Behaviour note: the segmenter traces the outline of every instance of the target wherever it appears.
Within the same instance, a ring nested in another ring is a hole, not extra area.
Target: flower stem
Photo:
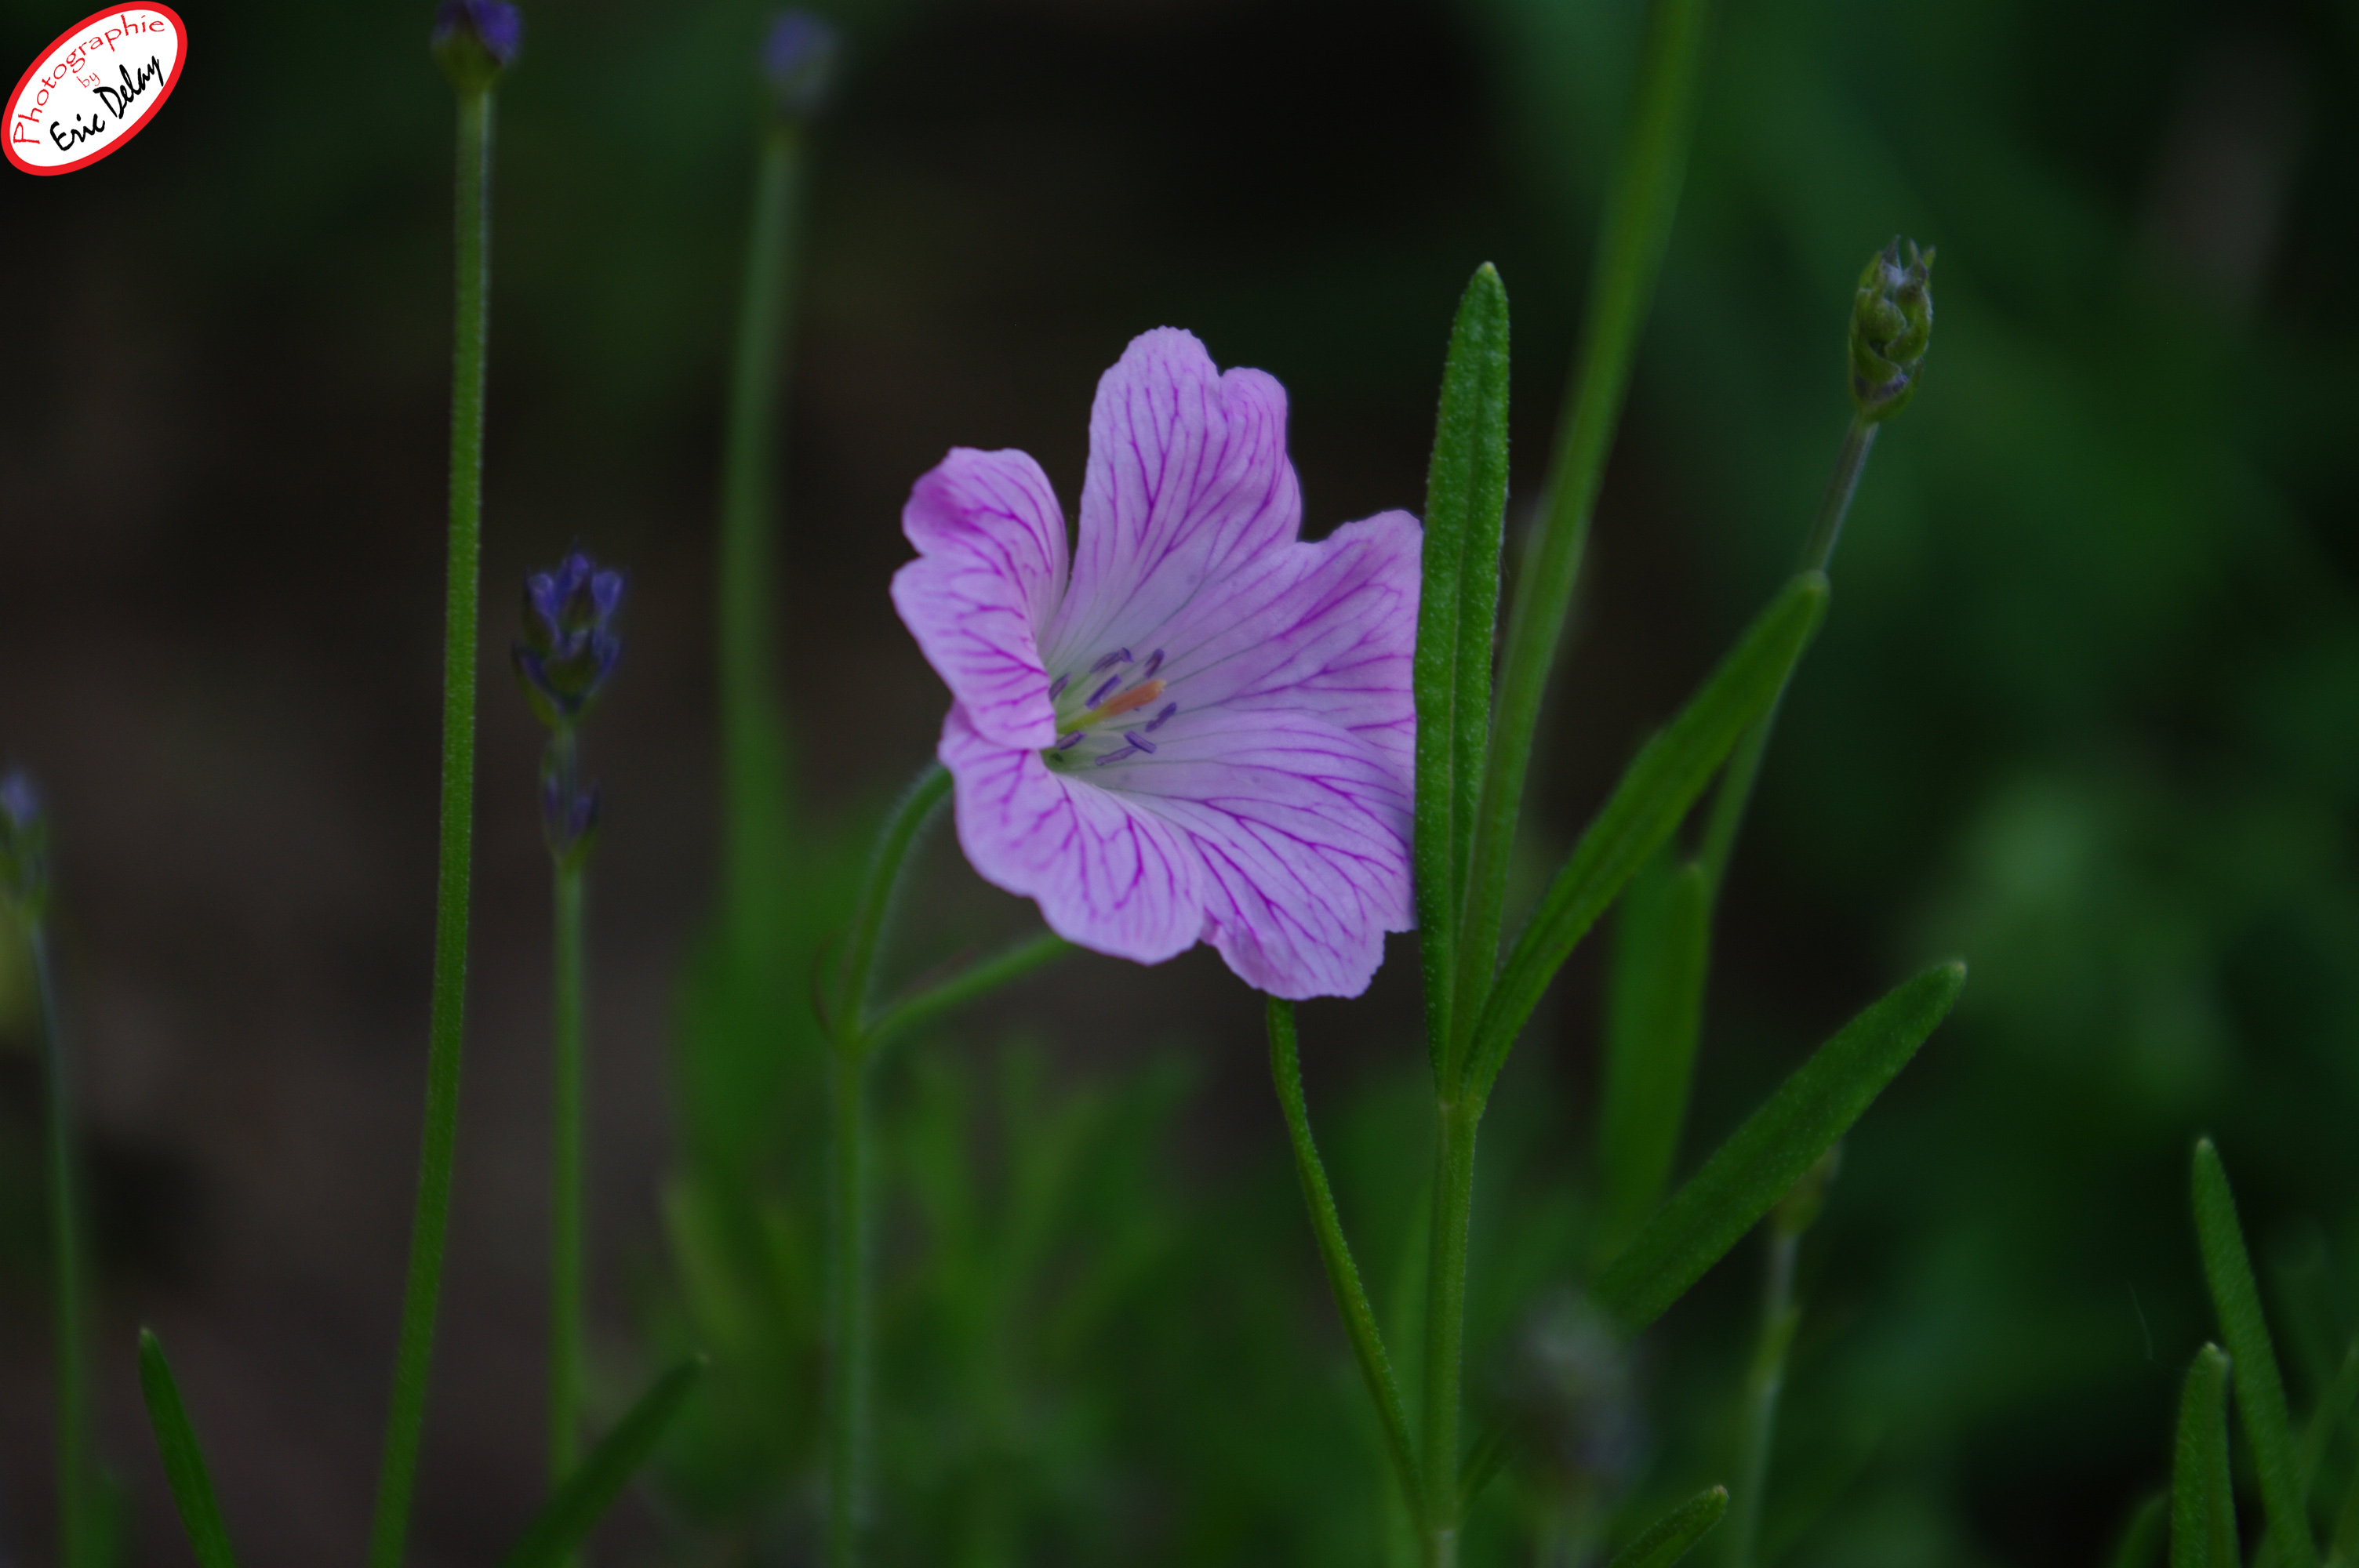
[[[868,1454],[872,1378],[873,1259],[869,1243],[871,1161],[867,1126],[869,1055],[859,1041],[844,1041],[834,1049],[832,1105],[833,1129],[828,1324],[831,1371],[827,1420],[830,1458],[827,1561],[831,1568],[852,1568],[860,1559],[860,1539],[865,1520],[865,1471]]]
[[[981,960],[938,984],[898,1000],[865,1027],[864,1045],[872,1054],[886,1043],[1074,951],[1073,945],[1051,933],[1045,933],[994,957]]]
[[[405,1553],[447,1229],[462,1057],[471,868],[490,180],[495,103],[489,87],[462,87],[457,106],[455,281],[442,761],[437,905],[426,1104],[405,1296],[369,1552],[370,1568],[398,1568]]]
[[[939,763],[930,763],[908,787],[886,820],[874,849],[848,936],[838,989],[832,1001],[831,1031],[840,1041],[864,1044],[868,997],[887,918],[904,863],[929,818],[951,793],[951,778]]]
[[[47,1135],[55,1320],[60,1561],[67,1568],[95,1568],[99,1545],[91,1487],[82,1314],[82,1255],[70,1088],[45,921],[37,916],[27,922],[27,935],[34,970],[47,1087]]]
[[[1653,0],[1635,112],[1600,234],[1582,350],[1549,480],[1546,516],[1520,573],[1504,652],[1489,762],[1476,816],[1464,945],[1458,962],[1458,1003],[1450,1010],[1456,1042],[1451,1065],[1460,1068],[1495,970],[1508,871],[1539,709],[1567,618],[1606,460],[1625,400],[1639,333],[1653,297],[1683,183],[1707,0]]]
[[[583,1361],[584,1217],[584,1088],[583,1085],[585,870],[579,855],[560,858],[553,872],[553,1060],[549,1431],[549,1477],[553,1487],[571,1478],[579,1459]]]
[[[1456,1563],[1460,1487],[1460,1438],[1465,1294],[1476,1134],[1482,1108],[1463,1097],[1438,1102],[1438,1134],[1429,1268],[1420,1470],[1424,1485],[1421,1530],[1426,1568],[1450,1568]]]
[[[757,962],[771,957],[759,951],[788,883],[779,871],[789,848],[780,816],[787,788],[786,735],[772,687],[777,445],[785,326],[797,261],[797,220],[802,166],[800,132],[792,123],[774,123],[761,140],[733,369],[723,477],[723,508],[717,564],[718,652],[725,789],[724,902],[727,928],[740,962]]]
[[[1801,1232],[1773,1223],[1768,1228],[1769,1249],[1764,1292],[1761,1333],[1746,1380],[1735,1477],[1722,1551],[1727,1568],[1753,1568],[1787,1355],[1799,1314],[1794,1301],[1794,1275]]]
[[[1780,695],[1734,751],[1716,795],[1697,858],[1704,875],[1708,899],[1717,897],[1783,700]],[[1802,555],[1803,570],[1826,571],[1861,475],[1881,426],[1854,414],[1841,448]]]

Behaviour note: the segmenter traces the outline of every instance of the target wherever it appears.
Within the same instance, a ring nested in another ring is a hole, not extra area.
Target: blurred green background
[[[1686,195],[1535,774],[1535,872],[1771,588],[1792,556],[1847,416],[1840,339],[1860,262],[1902,231],[1938,247],[1939,325],[1921,395],[1885,436],[1840,554],[1832,616],[1788,705],[1719,929],[1691,1148],[1708,1149],[1803,1052],[1924,960],[1968,957],[1962,1011],[1870,1117],[1805,1255],[1806,1318],[1764,1537],[1780,1561],[1843,1565],[2096,1562],[2132,1501],[2159,1477],[2185,1357],[2211,1330],[2186,1218],[2186,1150],[2213,1131],[2236,1177],[2299,1408],[2359,1316],[2359,442],[2349,388],[2359,6],[1730,0],[1716,7]],[[770,963],[747,969],[712,935],[717,787],[711,674],[713,472],[757,105],[754,5],[623,5],[543,0],[503,103],[497,176],[479,912],[454,1238],[416,1554],[446,1563],[492,1554],[537,1497],[547,892],[531,789],[537,741],[496,670],[519,578],[575,539],[633,571],[628,664],[587,742],[609,813],[593,885],[594,1317],[600,1386],[615,1407],[668,1346],[713,1350],[714,1376],[603,1561],[803,1563],[811,1557],[821,1086],[799,969],[846,896],[844,871],[886,795],[926,758],[943,701],[885,597],[908,484],[951,444],[1024,446],[1076,493],[1095,374],[1136,330],[1190,328],[1285,383],[1312,528],[1417,507],[1441,352],[1457,290],[1477,261],[1498,263],[1516,306],[1516,494],[1511,526],[1533,514],[1584,287],[1594,214],[1629,91],[1638,0],[903,0],[833,11],[849,40],[840,91],[814,145],[784,479],[779,676],[794,742],[794,900]],[[66,1006],[83,1078],[103,1324],[103,1436],[128,1494],[135,1560],[185,1561],[138,1414],[131,1330],[153,1323],[170,1345],[246,1561],[297,1563],[356,1552],[395,1325],[423,1064],[449,290],[447,92],[425,56],[426,6],[182,6],[190,64],[136,143],[70,178],[0,181],[0,757],[34,767],[57,815]],[[1198,953],[1152,972],[1083,957],[889,1065],[878,1559],[886,1563],[1381,1563],[1381,1475],[1264,1080],[1257,1009]],[[1473,1388],[1618,1433],[1608,1478],[1643,1501],[1725,1476],[1758,1252],[1744,1248],[1618,1368],[1549,1379],[1586,1229],[1597,953],[1576,960],[1500,1089],[1479,1193]],[[1307,1073],[1347,1217],[1382,1312],[1408,1312],[1406,1267],[1427,1173],[1411,946],[1401,942],[1368,1001],[1305,1009]],[[45,1300],[30,1055],[0,1052],[0,1563],[49,1554]],[[1027,926],[1026,908],[981,886],[939,842],[902,952],[910,972]],[[1567,1480],[1527,1466],[1484,1502],[1473,1558],[1529,1561]],[[77,16],[0,2],[0,63],[27,59]],[[0,962],[0,1033],[25,1035],[21,975]]]

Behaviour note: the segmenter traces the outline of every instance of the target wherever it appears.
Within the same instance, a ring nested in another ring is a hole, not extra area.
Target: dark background
[[[1768,1543],[1797,1562],[2045,1564],[2091,1562],[2166,1462],[2169,1411],[2186,1355],[2211,1331],[2184,1217],[2184,1152],[2199,1130],[2219,1136],[2264,1262],[2299,1407],[2339,1349],[2359,1285],[2359,572],[2350,367],[2357,8],[1733,0],[1715,7],[1687,197],[1617,446],[1533,795],[1533,873],[1560,851],[1638,741],[1771,589],[1798,546],[1846,416],[1841,333],[1860,264],[1897,230],[1939,246],[1940,325],[1921,396],[1877,448],[1834,571],[1835,606],[1789,703],[1718,935],[1692,1149],[1700,1154],[1811,1044],[1904,972],[1955,950],[1974,965],[1962,1010],[1852,1141],[1845,1173],[1809,1256]],[[98,1250],[100,1441],[130,1500],[133,1560],[186,1561],[138,1410],[131,1336],[152,1323],[171,1347],[234,1533],[254,1565],[358,1554],[383,1419],[417,1142],[432,892],[449,292],[450,97],[424,52],[426,6],[184,5],[190,67],[168,104],[129,147],[69,178],[0,180],[0,758],[33,768],[53,802],[58,925]],[[1450,312],[1473,266],[1499,265],[1514,301],[1519,528],[1537,499],[1632,70],[1636,0],[895,2],[837,13],[849,38],[839,95],[814,144],[785,471],[780,673],[821,919],[881,803],[926,758],[942,694],[889,611],[908,483],[950,445],[1023,446],[1071,500],[1098,373],[1156,324],[1286,384],[1313,531],[1394,505],[1417,510]],[[722,387],[741,265],[763,12],[752,5],[537,5],[499,109],[477,899],[456,1216],[421,1487],[419,1562],[478,1562],[513,1534],[538,1491],[544,1227],[546,860],[532,788],[536,735],[500,668],[516,583],[576,539],[631,571],[627,663],[588,741],[608,800],[595,876],[592,1105],[602,1408],[632,1389],[711,1304],[690,1280],[677,1091],[684,975],[710,923],[716,884],[711,578]],[[1376,1463],[1284,1163],[1252,998],[1200,951],[1157,972],[1082,958],[1014,993],[886,1083],[887,1310],[883,1560],[908,1563],[1378,1560]],[[1487,1146],[1477,1289],[1477,1391],[1505,1389],[1517,1324],[1579,1273],[1596,956],[1578,959],[1503,1087]],[[746,1329],[790,1368],[775,1390],[717,1352],[713,1411],[620,1521],[612,1558],[801,1562],[813,1505],[807,1348],[788,1314]],[[53,1530],[35,1064],[14,944],[0,944],[0,1564],[48,1561]],[[1364,1001],[1305,1013],[1314,1105],[1381,1303],[1423,1173],[1411,947]],[[1757,1267],[1748,1249],[1650,1342],[1643,1497],[1723,1476]],[[912,950],[1025,926],[940,845]],[[817,1079],[790,1072],[769,1143],[780,1211],[814,1222]],[[1525,1474],[1487,1498],[1476,1561],[1507,1561],[1546,1479]],[[0,62],[24,61],[76,16],[0,4]]]

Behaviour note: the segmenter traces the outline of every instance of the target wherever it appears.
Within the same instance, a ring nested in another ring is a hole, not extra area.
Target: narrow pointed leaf
[[[1676,865],[1660,852],[1631,885],[1617,912],[1609,982],[1598,1141],[1601,1180],[1600,1261],[1610,1261],[1660,1203],[1673,1165],[1685,1117],[1700,1023],[1706,960],[1709,901],[1702,872],[1695,864]]]
[[[588,1455],[536,1517],[518,1541],[501,1561],[501,1568],[553,1568],[571,1555],[612,1505],[663,1435],[675,1414],[705,1369],[701,1356],[685,1359],[662,1376]]]
[[[2300,1486],[2305,1498],[2311,1495],[2326,1454],[2355,1402],[2359,1402],[2359,1337],[2354,1337],[2336,1373],[2320,1395],[2302,1436],[2297,1462]]]
[[[1293,1146],[1297,1171],[1322,1262],[1359,1368],[1377,1411],[1390,1457],[1406,1498],[1415,1499],[1422,1495],[1419,1470],[1395,1374],[1347,1240],[1331,1187],[1310,1129],[1299,1061],[1299,1049],[1292,1003],[1272,997],[1266,1004],[1272,1074]]]
[[[1508,1453],[1509,1433],[1505,1422],[1495,1422],[1484,1433],[1470,1452],[1462,1467],[1457,1513],[1462,1519],[1467,1515],[1484,1490],[1503,1467]]]
[[[1829,589],[1821,573],[1799,574],[1756,621],[1706,683],[1666,728],[1645,745],[1582,838],[1521,932],[1482,1011],[1467,1062],[1465,1081],[1478,1102],[1487,1094],[1512,1044],[1558,969],[1628,881],[1672,833],[1740,737],[1772,704],[1822,619]]]
[[[2170,1568],[2238,1568],[2239,1552],[2228,1444],[2227,1402],[2230,1360],[2217,1346],[2207,1345],[2194,1357],[2183,1384],[2175,1446],[2170,1506]]]
[[[1477,269],[1460,302],[1446,361],[1429,476],[1414,688],[1418,721],[1414,837],[1416,886],[1430,1037],[1437,1074],[1447,1048],[1467,860],[1490,721],[1491,654],[1506,481],[1508,323],[1506,297],[1496,271],[1487,263]]]
[[[1955,961],[1933,967],[1898,987],[1858,1015],[1789,1077],[1667,1203],[1597,1282],[1594,1294],[1627,1334],[1635,1335],[1650,1324],[1731,1249],[1857,1120],[1948,1013],[1965,982],[1965,965]]]
[[[187,1535],[201,1568],[234,1568],[235,1561],[212,1487],[206,1464],[160,1343],[152,1331],[142,1329],[139,1337],[139,1377],[142,1391],[169,1487]]]
[[[1714,1486],[1690,1498],[1652,1526],[1610,1562],[1609,1568],[1667,1568],[1681,1560],[1719,1521],[1728,1508],[1728,1494],[1724,1487]]]
[[[2235,1399],[2254,1459],[2267,1522],[2278,1561],[2286,1568],[2318,1568],[2315,1543],[2310,1528],[2282,1381],[2232,1194],[2220,1156],[2209,1138],[2196,1144],[2192,1168],[2193,1206],[2204,1272],[2228,1351],[2235,1366]]]
[[[2123,1534],[2121,1543],[2111,1561],[2112,1568],[2155,1568],[2164,1545],[2169,1517],[2168,1494],[2158,1493],[2146,1498],[2134,1512]]]

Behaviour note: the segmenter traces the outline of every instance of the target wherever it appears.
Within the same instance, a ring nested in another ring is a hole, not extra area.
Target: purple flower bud
[[[809,120],[821,112],[832,83],[841,44],[835,29],[819,16],[805,11],[787,10],[777,16],[762,50],[762,71],[779,114],[793,120]]]
[[[429,47],[454,84],[465,89],[488,88],[514,59],[521,40],[521,17],[516,7],[500,0],[444,0],[438,5]]]
[[[48,824],[39,791],[29,775],[21,770],[12,770],[0,778],[0,893],[33,918],[38,918],[46,897],[48,883]]]
[[[619,572],[600,568],[578,548],[569,553],[555,569],[528,576],[524,588],[523,639],[513,645],[512,656],[519,685],[538,719],[552,730],[577,723],[601,692],[619,656],[621,644],[610,623],[623,595],[624,580]]]

